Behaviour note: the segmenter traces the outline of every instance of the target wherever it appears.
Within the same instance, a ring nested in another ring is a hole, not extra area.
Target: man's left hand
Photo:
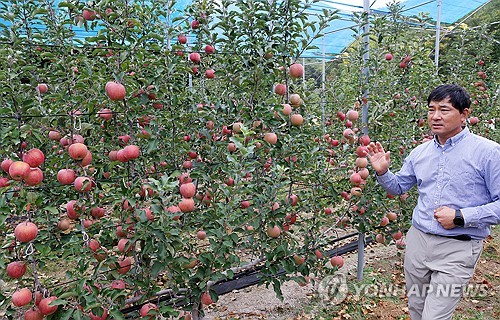
[[[455,210],[449,207],[445,206],[438,208],[434,210],[434,218],[441,224],[443,228],[448,229],[452,229],[456,227],[456,226],[453,222],[453,221],[455,217]]]

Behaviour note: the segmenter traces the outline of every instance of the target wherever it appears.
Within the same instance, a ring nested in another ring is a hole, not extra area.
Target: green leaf
[[[82,319],[82,315],[83,315],[81,310],[77,309],[75,309],[75,311],[73,315],[74,319],[76,320],[80,320]]]
[[[66,300],[62,299],[58,298],[60,299],[57,299],[53,301],[48,305],[50,306],[55,306],[66,305],[68,302]]]
[[[73,314],[75,310],[76,309],[71,308],[69,309],[64,310],[64,313],[61,315],[60,320],[65,320],[72,319]]]
[[[161,271],[164,270],[164,263],[163,263],[159,261],[155,261],[153,264],[153,266],[151,268],[152,277],[155,278],[156,278]]]
[[[65,299],[70,297],[74,297],[78,296],[78,292],[70,291],[69,292],[65,292],[58,296],[59,299]]]
[[[114,309],[113,309],[109,311],[109,315],[110,315],[112,319],[117,320],[125,320],[125,315],[124,317],[123,313],[118,310]]]

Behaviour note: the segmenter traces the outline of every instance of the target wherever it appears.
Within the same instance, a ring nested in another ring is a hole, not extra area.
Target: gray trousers
[[[439,320],[452,319],[453,313],[462,296],[464,289],[472,277],[483,248],[483,240],[462,241],[424,233],[412,226],[406,235],[406,246],[404,264],[405,276],[409,310],[411,320]]]

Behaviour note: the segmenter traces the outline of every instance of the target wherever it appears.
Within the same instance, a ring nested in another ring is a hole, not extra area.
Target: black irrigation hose
[[[262,266],[241,272],[236,275],[231,279],[223,280],[212,287],[218,295],[223,295],[231,292],[234,290],[240,290],[254,285],[260,282],[262,271],[261,273]],[[172,299],[172,295],[167,294],[145,302],[141,304],[121,309],[121,312],[125,315],[139,310],[145,304],[150,302],[158,304],[166,301],[168,305],[184,306],[190,304],[181,296],[177,296]],[[341,255],[355,251],[358,247],[358,241],[353,241],[348,244],[344,245],[339,248],[330,249],[326,252],[329,257],[336,255]],[[356,232],[334,239],[328,243],[331,244],[353,237],[360,234]],[[281,267],[275,276],[281,276],[286,274],[286,271]],[[366,245],[374,241],[371,236],[365,238]],[[133,316],[128,316],[125,318],[130,318]]]
[[[261,274],[260,269],[263,267],[259,267],[254,270],[250,273],[246,275],[242,276],[238,275],[233,279],[224,281],[214,285],[214,290],[220,295],[228,293],[234,290],[244,289],[245,288],[259,283]],[[327,251],[327,255],[330,257],[337,255],[341,255],[355,251],[358,247],[358,241],[353,241],[339,248],[335,248]],[[359,233],[354,233],[343,237],[335,239],[336,240],[332,242],[336,242],[355,236]],[[281,276],[286,274],[286,271],[282,267],[275,276]],[[367,244],[372,243],[372,238],[367,236]]]

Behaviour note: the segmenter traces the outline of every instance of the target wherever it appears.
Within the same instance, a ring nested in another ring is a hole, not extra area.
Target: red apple
[[[208,292],[204,292],[201,297],[201,300],[202,304],[207,305],[211,305],[213,302],[213,300]]]
[[[87,157],[88,150],[85,144],[81,143],[73,143],[68,147],[68,151],[71,158],[75,160],[82,160],[86,155]]]
[[[211,54],[215,52],[215,50],[213,46],[211,45],[206,45],[205,47],[205,51],[207,54]]]
[[[235,152],[237,149],[236,144],[232,142],[230,142],[229,144],[228,142],[227,150],[230,152]]]
[[[88,245],[90,249],[94,252],[95,252],[101,248],[101,246],[99,242],[95,239],[90,239],[89,243]]]
[[[181,184],[180,188],[180,192],[183,198],[193,198],[196,193],[196,187],[193,182],[189,183]]]
[[[50,140],[56,141],[60,141],[62,137],[61,133],[58,131],[54,130],[50,130],[48,135]]]
[[[43,315],[39,310],[38,308],[34,308],[25,311],[23,317],[24,320],[43,320]]]
[[[119,240],[117,247],[120,252],[124,253],[128,252],[133,249],[133,244],[127,239],[125,238],[123,238]]]
[[[126,90],[123,84],[114,81],[110,81],[106,83],[105,88],[106,93],[110,99],[115,101],[124,99],[126,95]]]
[[[2,170],[7,173],[9,172],[10,165],[14,162],[12,159],[6,159],[2,161],[1,166]]]
[[[402,230],[398,230],[398,231],[392,234],[393,239],[395,240],[399,240],[401,239],[403,235],[401,231]]]
[[[74,170],[70,169],[62,169],[58,171],[57,178],[60,184],[64,185],[68,185],[73,183],[76,177]]]
[[[363,180],[365,180],[369,177],[369,173],[370,174],[368,169],[366,168],[361,168],[358,172],[358,173]],[[360,184],[364,183],[362,182],[364,181],[360,182]]]
[[[366,168],[368,165],[368,161],[366,157],[358,157],[357,159],[356,157],[355,163],[358,168]]]
[[[125,274],[130,270],[132,265],[132,261],[130,257],[127,257],[123,258],[119,258],[118,263],[117,269],[120,274]]]
[[[291,77],[294,78],[299,78],[303,76],[304,72],[304,68],[302,64],[295,63],[290,66],[289,72]]]
[[[239,122],[236,122],[232,124],[232,128],[233,132],[237,133],[241,133],[242,132],[241,129],[242,125],[243,127],[243,123]]]
[[[42,292],[38,291],[37,290],[34,294],[34,303],[36,307],[37,305],[37,308],[40,302],[43,298],[43,296]]]
[[[189,59],[194,63],[199,63],[201,61],[201,57],[200,54],[196,52],[193,52],[189,54]]]
[[[361,146],[361,145],[357,147],[356,152],[357,156],[360,157],[365,157],[367,156],[369,152],[368,147],[364,146]]]
[[[91,190],[93,186],[93,182],[92,181],[89,177],[84,176],[80,176],[76,178],[73,184],[74,184],[75,189],[79,192],[87,192]]]
[[[336,115],[337,115],[337,116],[340,121],[344,121],[346,117],[346,116],[343,112],[339,111],[338,111]]]
[[[479,121],[479,118],[477,117],[470,117],[469,119],[469,123],[472,125],[476,125]]]
[[[59,219],[57,226],[58,229],[62,231],[65,231],[69,229],[71,225],[71,223],[69,219],[64,218],[60,220]]]
[[[49,305],[55,300],[57,300],[57,297],[55,296],[50,296],[50,297],[42,299],[40,302],[39,306],[40,312],[44,315],[49,315],[55,312],[58,308],[58,306],[57,305],[53,306]]]
[[[80,165],[81,167],[85,167],[89,165],[92,161],[92,154],[89,150],[86,155],[81,161]]]
[[[298,114],[294,114],[290,116],[290,121],[293,126],[301,126],[303,124],[304,120],[302,116],[303,115]]]
[[[43,83],[41,83],[37,85],[36,90],[41,94],[43,94],[47,92],[48,91],[48,87],[47,84]]]
[[[276,225],[272,226],[274,227],[269,227],[266,232],[269,237],[273,238],[277,238],[279,237],[281,233],[281,229]]]
[[[195,204],[193,198],[184,198],[179,202],[178,206],[181,211],[184,212],[184,213],[193,211],[195,207]]]
[[[23,159],[22,160],[27,163],[32,167],[37,167],[41,166],[44,162],[45,157],[43,152],[37,148],[33,148],[23,155]]]
[[[299,106],[301,103],[301,98],[299,94],[291,94],[289,98],[289,101],[292,106]]]
[[[39,168],[31,168],[30,172],[24,177],[24,182],[29,186],[35,186],[40,184],[43,180],[43,173],[41,169]]]
[[[124,155],[128,160],[133,160],[138,158],[140,154],[140,150],[138,146],[134,145],[128,145],[123,149]]]
[[[278,202],[274,202],[272,206],[271,205],[271,210],[274,211],[278,210],[280,208],[280,204]]]
[[[188,173],[182,173],[182,174],[178,176],[178,181],[179,179],[180,184],[183,184],[192,182],[192,178],[190,177]]]
[[[371,141],[369,136],[367,135],[363,135],[359,138],[360,144],[364,146],[368,146],[369,145]]]
[[[248,200],[244,200],[240,202],[240,207],[243,209],[248,209],[246,208],[250,207],[250,202]]]
[[[379,243],[384,243],[385,241],[385,236],[381,234],[377,234],[375,238],[376,242]]]
[[[124,150],[125,149],[120,149],[122,150],[118,150],[116,154],[116,157],[118,161],[124,163],[128,161],[129,160],[126,156]]]
[[[30,173],[31,168],[29,164],[25,162],[21,161],[14,161],[9,167],[9,174],[12,179],[18,181],[22,180],[22,179]]]
[[[276,84],[274,88],[274,92],[279,95],[284,96],[287,88],[285,84],[283,84],[279,83],[281,84]]]
[[[27,288],[22,288],[13,293],[12,298],[12,303],[17,307],[21,307],[31,302],[32,298],[32,292]]]
[[[197,20],[193,20],[191,23],[191,28],[194,30],[199,28],[200,22]]]
[[[333,267],[338,266],[336,267],[340,268],[344,265],[344,261],[342,257],[340,256],[333,256],[330,260],[330,262],[332,266]]]
[[[283,108],[282,113],[285,115],[290,115],[292,113],[292,109],[290,104],[282,104]]]
[[[389,220],[387,216],[384,216],[381,221],[380,224],[380,226],[385,226],[389,224]]]
[[[0,177],[0,188],[2,188],[10,185],[10,181],[9,179],[4,177]]]
[[[187,42],[187,37],[184,35],[179,35],[177,38],[178,42],[181,44],[186,44]]]
[[[299,255],[295,254],[294,253],[293,258],[294,260],[297,265],[301,265],[305,262],[305,258]]]
[[[348,128],[343,131],[343,136],[351,142],[354,142],[355,138],[355,134],[353,130],[349,128]]]
[[[197,233],[197,238],[200,240],[204,240],[206,237],[206,231],[202,230],[199,230]]]
[[[36,238],[38,231],[38,227],[33,223],[29,221],[24,221],[26,222],[22,222],[17,225],[14,231],[15,237],[18,241],[23,242],[29,242]]]
[[[113,117],[113,113],[111,109],[106,108],[102,108],[102,109],[98,111],[97,115],[101,118],[105,120],[111,120]]]
[[[92,311],[89,314],[90,319],[93,320],[106,320],[108,316],[108,310],[106,308],[102,308],[102,316],[94,315]]]
[[[297,195],[293,194],[289,194],[291,195],[287,195],[286,199],[286,203],[288,203],[292,205],[293,206],[297,205],[298,201],[298,199]]]
[[[393,55],[390,53],[388,53],[385,55],[385,59],[388,61],[389,61],[393,59]]]
[[[182,167],[185,169],[191,169],[193,166],[193,161],[188,160],[184,160],[186,161],[183,161]]]
[[[211,69],[208,69],[208,71],[207,69],[205,73],[206,77],[206,78],[211,79],[213,79],[215,76],[215,70]]]
[[[386,216],[387,216],[390,221],[394,221],[397,220],[397,214],[394,212],[388,212]]]
[[[92,21],[95,20],[96,16],[97,16],[95,11],[86,9],[84,9],[82,13],[83,18],[88,21]]]
[[[358,197],[361,196],[362,192],[362,189],[359,187],[352,187],[350,191],[350,195]]]
[[[126,288],[126,284],[123,280],[117,279],[119,280],[113,280],[111,284],[111,288],[113,289],[117,289],[122,290]]]
[[[362,178],[359,173],[355,172],[356,173],[351,174],[350,178],[350,182],[354,185],[359,185],[363,179]]]
[[[25,274],[26,270],[26,265],[24,262],[20,261],[14,261],[10,263],[9,263],[6,268],[6,272],[9,277],[15,279],[17,279],[21,277]]]
[[[359,113],[357,111],[353,110],[349,110],[346,115],[347,119],[352,120],[350,121],[354,121],[358,119],[359,117]]]
[[[269,132],[264,134],[264,140],[270,144],[273,145],[277,143],[278,138],[276,134],[277,133]]]
[[[140,312],[141,318],[150,319],[155,319],[158,314],[158,307],[156,304],[152,303],[146,303],[141,307]]]
[[[66,205],[66,209],[68,218],[73,219],[77,219],[80,215],[81,211],[85,210],[84,209],[84,207],[81,207],[77,202],[77,200],[70,200]]]

